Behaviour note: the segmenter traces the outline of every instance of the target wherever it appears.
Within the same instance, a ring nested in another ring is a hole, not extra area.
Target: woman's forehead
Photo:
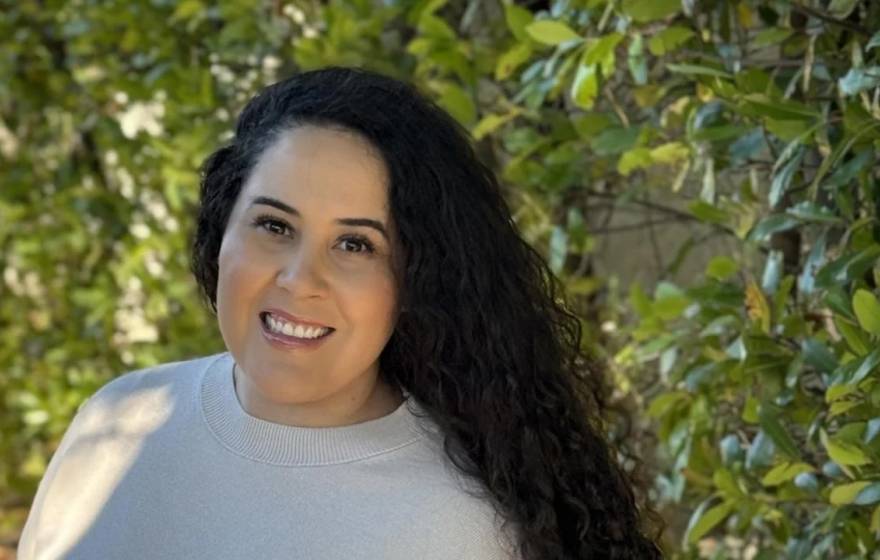
[[[388,210],[388,177],[383,161],[374,154],[372,148],[365,139],[347,132],[317,127],[300,127],[283,133],[259,158],[246,184],[244,195],[248,200],[260,196],[274,197],[291,205],[299,205],[324,211],[333,208],[343,211],[347,209],[367,211],[384,218]]]
[[[297,173],[306,174],[315,171],[326,174],[349,175],[382,182],[386,179],[387,170],[384,162],[378,151],[368,140],[358,133],[348,130],[310,125],[302,125],[280,133],[259,158],[257,165],[270,162],[275,166],[282,166]]]

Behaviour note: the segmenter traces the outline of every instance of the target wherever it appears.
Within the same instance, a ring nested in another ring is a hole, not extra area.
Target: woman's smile
[[[281,319],[270,313],[266,312],[260,314],[260,321],[261,329],[267,341],[274,347],[285,350],[292,349],[314,349],[321,345],[335,330],[328,327],[321,327],[305,326],[301,324],[294,324]]]

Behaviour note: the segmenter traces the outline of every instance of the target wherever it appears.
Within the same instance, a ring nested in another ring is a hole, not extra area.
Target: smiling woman
[[[378,358],[393,332],[396,319],[397,292],[391,258],[393,242],[388,236],[390,218],[387,171],[380,155],[373,153],[367,140],[347,132],[317,126],[299,126],[280,133],[274,143],[260,156],[233,207],[218,256],[217,309],[221,333],[236,362],[236,389],[244,409],[254,416],[282,424],[313,427],[348,425],[388,415],[403,402],[399,390],[378,379]],[[306,333],[308,326],[331,331]]]
[[[408,84],[361,69],[331,67],[299,74],[266,88],[243,109],[231,143],[218,149],[204,164],[192,269],[218,324],[228,352],[126,373],[103,387],[78,412],[42,479],[19,546],[19,558],[240,558],[549,560],[660,558],[660,550],[646,533],[631,485],[606,442],[602,428],[601,370],[580,350],[580,321],[557,302],[559,282],[517,231],[493,173],[476,158],[467,133],[450,116]]]

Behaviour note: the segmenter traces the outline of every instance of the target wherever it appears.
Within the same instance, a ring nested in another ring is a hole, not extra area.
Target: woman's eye
[[[376,252],[373,246],[366,238],[358,237],[350,237],[343,239],[341,243],[345,246],[345,244],[350,244],[349,247],[354,246],[352,247],[360,248],[360,250],[351,251],[357,253],[365,253],[370,254]]]
[[[253,227],[260,229],[268,233],[273,237],[290,237],[293,233],[293,229],[285,222],[269,216],[258,216],[252,223]],[[360,236],[348,236],[341,240],[340,245],[345,253],[362,254],[369,255],[375,253],[376,250],[374,246],[366,237]]]
[[[256,218],[253,223],[254,227],[263,229],[272,235],[279,236],[285,236],[290,228],[286,223],[266,216],[261,216]]]

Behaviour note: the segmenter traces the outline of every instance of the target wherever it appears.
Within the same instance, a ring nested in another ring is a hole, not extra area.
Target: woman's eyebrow
[[[259,205],[267,205],[297,217],[301,217],[300,212],[293,207],[275,198],[263,196],[256,196],[251,199],[250,206]],[[388,235],[384,225],[380,221],[368,218],[341,218],[334,221],[340,224],[354,226],[360,226],[373,228],[379,232],[388,240]]]

